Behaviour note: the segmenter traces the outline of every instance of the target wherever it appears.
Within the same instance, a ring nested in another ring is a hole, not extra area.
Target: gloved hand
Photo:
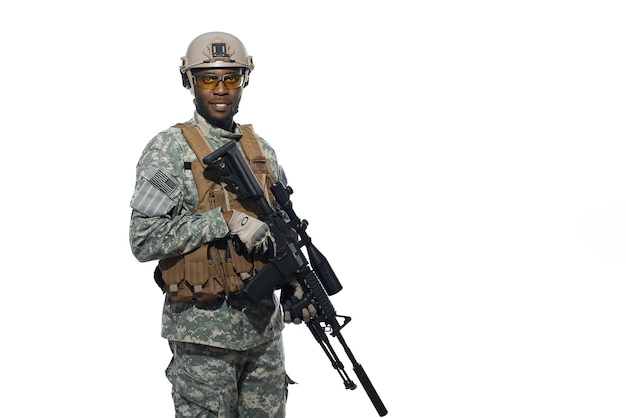
[[[268,225],[258,219],[236,210],[234,210],[228,223],[228,227],[233,235],[236,235],[241,243],[245,246],[246,250],[249,254],[262,254],[267,253],[268,256],[275,257],[275,240],[270,231]]]
[[[305,295],[302,287],[296,280],[292,280],[281,288],[281,295],[280,300],[283,307],[284,315],[284,321],[287,323],[291,323],[300,324],[302,321],[307,322],[318,314],[314,305],[311,303],[312,295],[309,293]]]

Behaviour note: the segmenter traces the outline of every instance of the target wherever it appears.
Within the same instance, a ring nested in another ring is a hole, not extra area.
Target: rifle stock
[[[324,255],[313,245],[306,231],[308,224],[307,220],[300,220],[293,209],[290,197],[292,189],[278,182],[270,188],[281,210],[274,210],[267,200],[254,174],[237,146],[234,140],[203,158],[204,164],[219,171],[222,175],[221,180],[235,188],[240,197],[253,199],[263,211],[262,220],[268,225],[276,243],[276,255],[245,285],[244,292],[252,301],[257,302],[275,290],[279,284],[291,276],[295,276],[306,294],[310,294],[319,314],[306,323],[308,328],[342,378],[345,388],[352,390],[356,388],[356,384],[349,378],[327,335],[327,330],[330,329],[330,335],[337,338],[351,362],[355,373],[379,415],[383,416],[387,415],[387,410],[363,368],[357,361],[342,335],[341,330],[352,318],[338,315],[329,297],[342,290],[342,286]],[[304,246],[312,262],[310,264],[302,250]],[[292,229],[296,231],[300,238],[299,242],[292,233]],[[341,325],[337,317],[345,319]]]

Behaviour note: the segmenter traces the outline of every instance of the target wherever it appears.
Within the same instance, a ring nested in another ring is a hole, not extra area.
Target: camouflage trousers
[[[166,371],[167,376],[172,385],[172,394],[177,418],[285,418],[285,406],[287,395],[287,376],[285,372],[282,335],[277,338],[247,351],[237,351],[195,344],[170,341],[173,357]]]

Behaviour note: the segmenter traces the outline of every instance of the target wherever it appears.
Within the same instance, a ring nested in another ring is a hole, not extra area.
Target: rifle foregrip
[[[305,287],[309,289],[318,306],[322,310],[321,314],[325,322],[336,322],[336,312],[328,296],[319,279],[313,270],[307,269],[306,273],[303,279]]]

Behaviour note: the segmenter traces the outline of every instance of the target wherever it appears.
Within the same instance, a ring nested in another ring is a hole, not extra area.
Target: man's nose
[[[219,80],[214,90],[214,94],[227,94],[229,90],[225,84],[223,80]]]

